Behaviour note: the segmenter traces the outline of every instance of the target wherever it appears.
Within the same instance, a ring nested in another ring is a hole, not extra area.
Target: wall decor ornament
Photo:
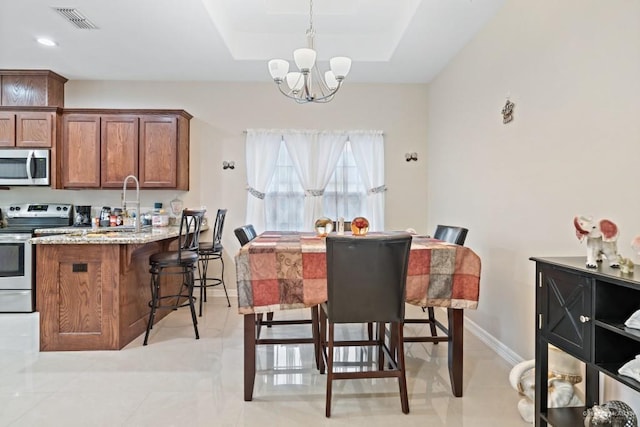
[[[506,102],[502,110],[503,120],[503,124],[507,124],[513,120],[513,110],[515,106],[516,105],[507,98]]]

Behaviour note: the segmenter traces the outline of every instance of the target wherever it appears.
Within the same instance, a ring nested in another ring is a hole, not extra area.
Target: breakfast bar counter
[[[71,227],[65,228],[43,229],[36,229],[33,234],[45,236],[31,238],[31,244],[49,245],[56,244],[144,244],[156,241],[177,237],[179,234],[179,226],[169,226],[167,227],[148,228],[136,233],[127,228],[111,227],[107,227],[95,229],[87,228],[77,228]]]
[[[149,312],[150,288],[149,257],[154,253],[177,249],[178,226],[151,229],[140,233],[102,230],[79,230],[71,233],[32,238],[30,242],[34,245],[36,261],[36,309],[40,316],[40,351],[77,350],[119,350],[145,331]],[[181,285],[177,275],[174,280],[162,282],[161,293],[174,295]],[[168,313],[158,313],[158,320]]]

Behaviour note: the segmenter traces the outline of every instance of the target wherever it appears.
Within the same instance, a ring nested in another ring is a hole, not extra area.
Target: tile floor
[[[452,397],[448,375],[446,344],[412,343],[406,344],[410,414],[402,415],[396,381],[391,379],[341,381],[334,385],[332,416],[329,420],[324,417],[325,378],[315,371],[311,345],[260,346],[257,359],[258,373],[252,402],[243,402],[242,316],[238,315],[233,301],[230,309],[222,298],[210,298],[199,324],[201,339],[195,340],[188,310],[182,309],[169,315],[154,328],[148,346],[142,347],[142,335],[121,351],[101,352],[31,352],[3,350],[0,354],[0,426],[326,426],[388,426],[400,422],[404,426],[430,426],[516,427],[528,425],[520,419],[516,407],[519,396],[508,384],[509,365],[470,333],[465,332],[464,398]],[[407,334],[414,333],[425,326],[407,325]],[[420,313],[418,308],[410,306],[412,317]],[[353,334],[362,332],[352,326],[346,333]],[[280,318],[300,313],[277,313]]]

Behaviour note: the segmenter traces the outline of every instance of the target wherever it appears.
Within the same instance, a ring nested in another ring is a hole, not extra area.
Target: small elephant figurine
[[[577,394],[574,385],[582,381],[580,366],[577,360],[559,350],[555,347],[550,346],[548,356],[549,365],[548,378],[548,398],[547,407],[553,408],[582,406],[583,402]],[[523,420],[529,423],[534,423],[535,379],[535,360],[528,360],[515,365],[510,372],[509,379],[511,385],[522,397],[518,403],[517,408]]]
[[[608,260],[610,267],[618,268],[619,264],[617,247],[618,229],[617,225],[613,222],[607,219],[602,219],[596,223],[591,217],[583,216],[577,216],[573,218],[577,238],[581,241],[586,238],[587,244],[587,255],[586,268],[597,268],[597,262],[602,262],[602,254]]]

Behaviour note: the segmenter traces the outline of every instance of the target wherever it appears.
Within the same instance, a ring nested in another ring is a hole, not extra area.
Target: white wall
[[[245,223],[246,199],[245,141],[244,129],[251,128],[371,129],[381,129],[385,132],[386,180],[386,229],[404,229],[411,227],[423,233],[427,232],[426,199],[426,85],[359,85],[346,83],[332,103],[300,105],[283,97],[272,83],[253,84],[91,81],[70,81],[65,86],[65,107],[70,108],[153,108],[184,109],[194,116],[191,122],[190,192],[143,190],[141,196],[143,206],[153,206],[154,201],[168,202],[178,195],[185,203],[185,207],[206,206],[212,220],[218,208],[228,208],[223,239],[225,248],[226,276],[228,286],[235,288],[235,272],[233,258],[239,247],[232,230]],[[0,191],[0,207],[10,203],[35,201],[68,202],[77,205],[90,204],[97,208],[103,205],[119,206],[120,190],[60,190],[13,187],[10,191]],[[404,152],[418,152],[418,162],[405,162]],[[222,160],[235,161],[235,170],[222,170]],[[269,79],[265,67],[265,80]]]
[[[479,309],[466,312],[472,320],[522,357],[528,359],[534,356],[534,262],[527,260],[531,256],[585,256],[585,248],[575,237],[572,219],[578,213],[613,219],[621,229],[619,248],[622,254],[638,262],[640,258],[629,248],[632,237],[640,233],[640,200],[637,189],[640,149],[640,0],[539,0],[535,1],[507,0],[504,7],[490,23],[446,68],[429,86],[427,142],[428,184],[427,206],[429,229],[442,221],[469,226],[467,242],[480,256],[483,261]],[[608,386],[607,396],[634,400],[636,412],[640,412],[640,396],[624,387]],[[513,123],[502,124],[501,110],[508,95],[515,105]]]

